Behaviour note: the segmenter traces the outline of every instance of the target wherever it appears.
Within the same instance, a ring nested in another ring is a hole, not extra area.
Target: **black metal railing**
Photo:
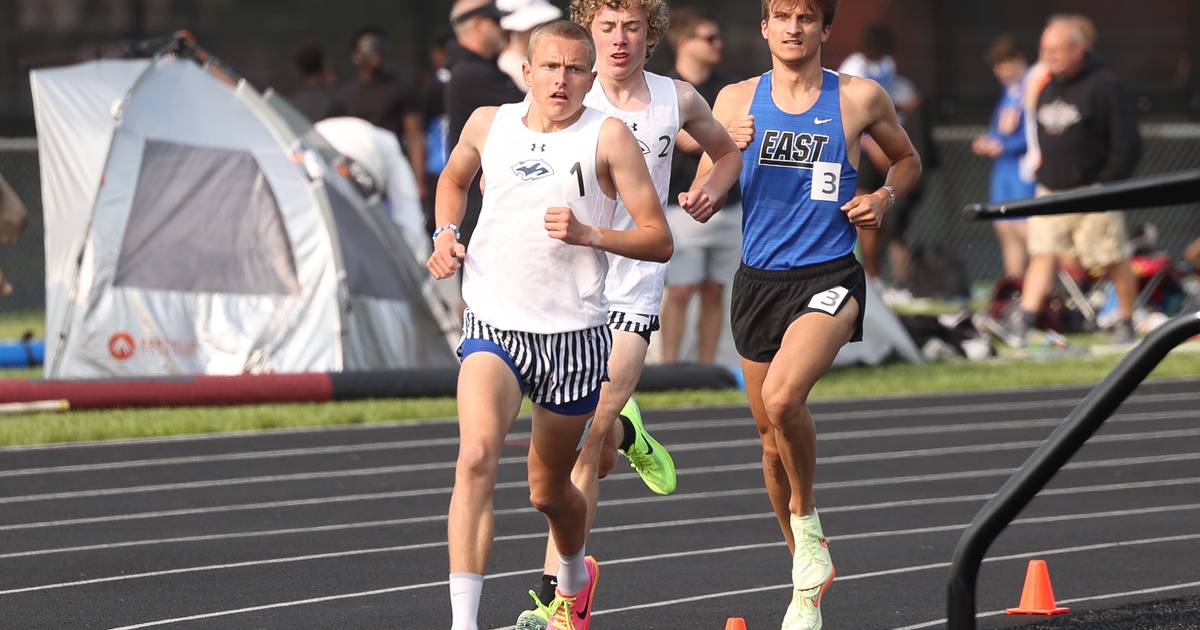
[[[976,582],[981,563],[991,544],[1007,526],[1166,356],[1170,351],[1200,332],[1200,311],[1177,316],[1149,335],[1123,359],[1113,371],[1090,393],[1037,449],[976,516],[961,538],[954,555],[948,587],[948,630],[974,630],[976,626]]]

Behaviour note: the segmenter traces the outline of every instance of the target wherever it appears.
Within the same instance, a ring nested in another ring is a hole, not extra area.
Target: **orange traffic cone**
[[[1069,608],[1056,606],[1046,563],[1042,560],[1029,560],[1027,572],[1019,606],[1015,608],[1009,608],[1005,610],[1009,615],[1020,614],[1054,615],[1067,613]]]
[[[744,618],[738,617],[729,617],[726,623],[725,630],[746,630],[746,624]]]

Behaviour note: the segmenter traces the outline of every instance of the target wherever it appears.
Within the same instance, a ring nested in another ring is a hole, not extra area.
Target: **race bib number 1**
[[[815,162],[812,169],[811,198],[818,201],[830,201],[837,202],[839,198],[839,192],[841,168],[841,163],[821,162]]]
[[[835,315],[842,304],[847,298],[849,291],[845,287],[838,286],[818,294],[813,297],[808,304],[808,308],[810,308],[828,313],[830,315]]]

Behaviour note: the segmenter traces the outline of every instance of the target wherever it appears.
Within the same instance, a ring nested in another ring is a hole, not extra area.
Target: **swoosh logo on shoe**
[[[583,620],[587,618],[588,614],[588,610],[590,606],[590,596],[591,594],[589,590],[588,594],[588,598],[585,602],[583,609],[575,612],[575,614],[579,620]]]

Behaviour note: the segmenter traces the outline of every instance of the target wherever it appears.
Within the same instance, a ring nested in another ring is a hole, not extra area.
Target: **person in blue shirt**
[[[747,394],[762,443],[765,487],[792,555],[793,595],[782,625],[785,630],[818,630],[822,624],[819,603],[835,572],[816,510],[813,488],[816,463],[816,431],[807,403],[808,394],[844,344],[861,339],[866,277],[854,254],[857,228],[878,230],[885,213],[914,188],[921,171],[921,162],[899,122],[891,97],[877,82],[839,73],[821,67],[821,48],[830,35],[838,0],[762,0],[761,31],[772,56],[772,71],[723,88],[715,103],[714,114],[736,137],[752,116],[753,135],[742,156],[743,234],[742,262],[734,280],[731,313],[732,332],[742,365]],[[855,194],[863,133],[868,133],[884,152],[889,165],[883,185],[863,194]],[[711,160],[702,160],[697,182],[711,170]]]
[[[1003,34],[994,41],[986,56],[995,76],[1004,90],[992,116],[989,132],[976,138],[971,148],[976,154],[993,160],[989,197],[990,202],[999,202],[1028,198],[1035,196],[1035,185],[1033,181],[1022,176],[1021,161],[1025,159],[1028,148],[1024,107],[1029,63],[1011,36]],[[1000,244],[1005,278],[1020,281],[1024,274],[1027,257],[1026,248],[1026,221],[1022,218],[993,221],[993,225]]]

